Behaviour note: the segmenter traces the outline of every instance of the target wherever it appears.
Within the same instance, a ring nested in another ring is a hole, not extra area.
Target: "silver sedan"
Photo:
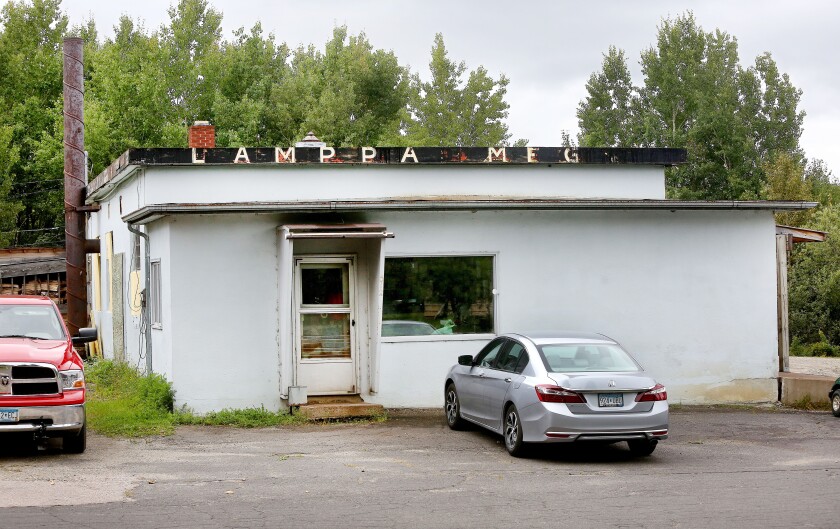
[[[495,338],[475,356],[462,355],[448,373],[445,382],[445,414],[450,429],[461,429],[468,421],[503,435],[507,451],[514,456],[521,455],[527,443],[582,442],[586,441],[611,442],[627,441],[630,451],[637,456],[650,456],[659,441],[668,437],[668,409],[666,388],[646,375],[641,366],[614,340],[599,334],[556,332],[558,333],[506,334]]]

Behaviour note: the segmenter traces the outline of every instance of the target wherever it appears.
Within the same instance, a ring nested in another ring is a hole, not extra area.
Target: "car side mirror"
[[[468,366],[472,366],[473,364],[473,356],[471,355],[462,355],[458,357],[458,363],[459,365]]]
[[[91,342],[96,341],[98,337],[98,333],[96,328],[80,328],[78,332],[78,336],[72,337],[72,345],[77,346]]]

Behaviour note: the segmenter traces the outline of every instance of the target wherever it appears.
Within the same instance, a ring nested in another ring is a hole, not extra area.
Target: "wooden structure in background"
[[[66,276],[65,253],[64,248],[8,248],[0,250],[0,295],[42,295],[47,296],[54,300],[64,314],[66,310]]]

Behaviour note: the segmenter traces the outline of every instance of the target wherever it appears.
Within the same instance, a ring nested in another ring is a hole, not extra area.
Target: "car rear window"
[[[548,372],[591,372],[595,371],[624,372],[641,371],[640,366],[622,349],[616,345],[606,344],[545,344],[538,347]]]

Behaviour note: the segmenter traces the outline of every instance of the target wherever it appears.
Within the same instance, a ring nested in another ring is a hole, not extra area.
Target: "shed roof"
[[[174,203],[147,205],[122,217],[125,222],[134,224],[150,222],[165,215],[174,214],[256,213],[299,212],[343,212],[365,210],[407,210],[450,211],[465,210],[469,211],[484,210],[703,210],[764,210],[779,211],[809,209],[816,206],[816,202],[790,201],[694,201],[672,200],[628,200],[541,199],[461,197],[435,199],[394,198],[390,199],[355,201],[323,201],[204,203]]]

